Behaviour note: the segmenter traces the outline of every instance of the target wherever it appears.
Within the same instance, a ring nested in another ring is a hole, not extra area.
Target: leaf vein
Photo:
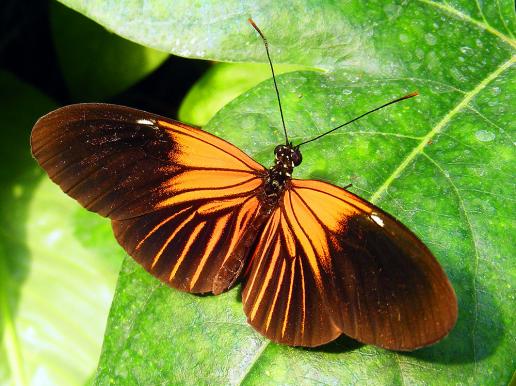
[[[254,357],[245,371],[242,375],[239,381],[234,384],[238,385],[242,385],[245,380],[258,361],[262,354],[263,353],[270,343],[270,342],[271,341],[267,340],[262,343],[262,344],[257,351]]]
[[[440,9],[458,18],[466,21],[477,26],[478,27],[489,32],[497,37],[514,48],[516,48],[516,41],[487,24],[483,22],[476,20],[469,16],[446,4],[437,3],[432,0],[418,0],[421,2]]]
[[[388,177],[385,181],[373,194],[369,200],[374,203],[380,198],[381,198],[387,189],[393,182],[411,163],[418,155],[422,154],[423,150],[430,140],[440,133],[446,125],[450,122],[452,118],[465,108],[477,94],[481,91],[491,82],[512,65],[516,60],[516,56],[512,56],[511,58],[501,65],[480,82],[476,87],[464,95],[464,98],[437,123],[420,142],[403,160],[395,170]],[[423,2],[427,0],[419,0]]]
[[[498,14],[503,25],[509,36],[514,39],[514,36],[512,32],[509,28],[503,15],[501,10],[500,1],[498,0],[496,1],[497,5]]]
[[[475,253],[475,258],[472,279],[473,291],[474,313],[474,319],[471,331],[474,363],[474,374],[476,374],[478,363],[475,337],[478,321],[478,308],[479,304],[477,292],[477,281],[479,261],[480,259],[478,243],[470,218],[459,190],[452,179],[436,161],[427,154],[423,152],[422,154],[430,161],[445,178],[453,189],[458,201],[460,210],[469,229],[471,236]]]

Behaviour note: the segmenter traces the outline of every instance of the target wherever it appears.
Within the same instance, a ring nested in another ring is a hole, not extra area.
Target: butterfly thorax
[[[269,170],[265,182],[264,188],[267,199],[271,204],[275,204],[283,191],[287,183],[291,178],[294,167],[299,165],[301,163],[302,157],[298,147],[293,147],[292,144],[287,145],[278,145],[275,149],[275,161],[273,166]]]

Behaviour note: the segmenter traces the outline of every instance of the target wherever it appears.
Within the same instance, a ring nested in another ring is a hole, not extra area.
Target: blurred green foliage
[[[78,14],[54,2],[39,23],[43,35],[34,43],[32,19],[19,16],[15,0],[2,5],[8,18],[0,55],[1,130],[7,134],[0,143],[3,162],[0,209],[4,222],[0,234],[0,384],[199,384],[508,384],[514,370],[515,281],[514,246],[514,170],[515,20],[513,2],[420,1],[276,2],[203,2],[151,0],[145,2],[65,0]],[[165,113],[201,126],[237,145],[267,166],[271,161],[272,148],[282,140],[279,116],[261,42],[245,20],[251,15],[269,38],[273,59],[284,72],[278,79],[290,135],[297,143],[392,98],[418,88],[422,96],[385,110],[306,147],[296,177],[325,179],[338,185],[353,183],[353,189],[399,218],[427,243],[450,276],[459,300],[459,322],[448,338],[435,346],[411,353],[396,353],[358,344],[344,337],[319,349],[309,350],[272,344],[248,327],[239,301],[239,288],[217,297],[198,297],[166,288],[129,259],[124,260],[105,336],[103,332],[123,252],[111,235],[109,221],[87,212],[54,187],[30,158],[28,139],[34,120],[57,106],[75,101],[106,100]],[[163,52],[193,58],[241,63],[214,64],[192,88],[179,109],[179,101],[207,64],[167,57]],[[102,340],[104,345],[96,374]]]

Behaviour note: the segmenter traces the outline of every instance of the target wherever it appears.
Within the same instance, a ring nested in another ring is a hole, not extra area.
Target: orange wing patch
[[[155,205],[155,210],[163,214],[160,218],[142,223],[140,219],[114,224],[115,232],[126,235],[122,240],[128,240],[127,233],[140,240],[132,256],[153,274],[174,287],[192,292],[218,291],[233,282],[234,278],[225,275],[239,275],[234,270],[247,256],[248,251],[242,249],[255,235],[260,224],[257,220],[261,204],[257,198],[258,192],[263,185],[264,168],[231,144],[204,131],[176,122],[157,120],[156,125],[165,129],[174,145],[173,151],[169,153],[170,162],[162,167],[163,173],[169,176],[158,189],[159,200]],[[217,288],[210,286],[217,280]],[[148,230],[146,234],[142,234],[142,229]],[[171,209],[174,214],[168,215]]]
[[[324,226],[319,222],[310,209],[300,197],[297,193],[289,190],[285,193],[283,202],[286,218],[291,227],[290,238],[296,237],[301,246],[303,254],[307,259],[311,268],[319,288],[323,289],[322,276],[320,270],[320,265],[329,272],[331,271],[331,265],[329,253],[328,242]]]
[[[263,182],[262,178],[254,177],[248,173],[230,172],[226,172],[226,179],[224,179],[224,173],[222,173],[222,179],[217,179],[218,173],[208,170],[187,171],[167,181],[168,187],[163,189],[161,193],[165,198],[156,204],[157,209],[192,201],[212,199],[214,200],[241,196],[256,190],[262,186]],[[198,182],[198,187],[194,189],[195,181],[193,178],[197,178]],[[188,176],[193,172],[196,176]],[[216,186],[210,186],[212,181]]]
[[[264,335],[275,341],[295,345],[317,345],[322,340],[328,341],[338,336],[338,330],[329,310],[325,305],[328,301],[324,297],[326,293],[331,293],[331,263],[328,244],[324,232],[316,217],[294,192],[286,191],[281,204],[272,214],[265,227],[252,257],[251,267],[247,282],[244,286],[242,299],[249,323]],[[317,240],[320,235],[323,239]]]
[[[179,148],[172,155],[174,162],[187,167],[195,168],[228,169],[243,170],[254,173],[258,170],[263,170],[263,166],[252,159],[241,150],[220,138],[212,135],[205,131],[176,122],[170,122],[162,120],[158,120],[158,124],[166,129],[171,136],[173,142],[179,143]]]
[[[280,218],[280,214],[279,210],[276,210],[269,219],[261,235],[256,249],[251,259],[253,266],[257,265],[257,268],[250,275],[244,291],[243,298],[244,303],[246,302],[251,291],[255,291],[255,284],[258,288],[257,280],[258,276],[258,271],[262,270],[262,266],[267,264],[265,260],[261,258],[263,254],[268,253],[273,241],[273,239],[277,231]]]
[[[308,202],[313,207],[317,207],[317,214],[318,220],[327,228],[333,232],[338,232],[343,219],[362,213],[371,213],[371,208],[369,204],[355,196],[345,190],[326,183],[312,180],[292,180],[292,185],[297,195],[306,203]]]
[[[245,247],[253,241],[261,224],[260,210],[261,204],[251,191],[246,196],[232,197],[225,199],[196,201],[166,207],[151,214],[121,221],[113,221],[113,228],[116,237],[136,261],[143,265],[148,271],[171,286],[186,291],[199,293],[213,291],[213,283],[218,274],[226,266],[235,267],[235,261],[246,261],[249,251]],[[224,270],[233,276],[222,277],[220,286],[226,289],[240,273],[230,270]]]

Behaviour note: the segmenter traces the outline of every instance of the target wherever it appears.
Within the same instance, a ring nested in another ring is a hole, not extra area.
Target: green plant
[[[152,1],[143,3],[67,1],[63,2],[118,34],[143,45],[182,56],[230,62],[265,62],[263,46],[246,20],[251,15],[269,38],[274,62],[298,67],[277,77],[291,140],[304,140],[392,98],[417,89],[422,96],[384,110],[304,148],[304,162],[296,171],[297,178],[321,178],[342,186],[353,182],[353,190],[398,217],[429,245],[450,276],[459,300],[459,321],[449,337],[437,345],[410,353],[397,353],[360,345],[344,337],[319,349],[301,349],[272,344],[248,327],[239,300],[239,287],[219,296],[200,297],[172,290],[151,277],[129,258],[124,261],[111,311],[95,383],[100,384],[313,384],[507,384],[514,370],[514,288],[516,270],[513,263],[514,161],[514,106],[515,20],[512,1],[481,3],[455,1],[365,2],[308,2],[257,4],[253,2],[204,3]],[[237,97],[209,120],[206,129],[236,144],[265,165],[270,165],[273,147],[282,141],[279,115],[271,81],[267,79]],[[207,117],[195,114],[195,106],[208,105],[222,96],[211,80],[218,73],[231,79],[233,75],[227,64],[214,66],[180,113],[192,123],[207,121]],[[109,225],[103,222],[93,245],[103,255],[120,254],[109,233]],[[83,223],[74,233],[79,241],[88,230]],[[81,212],[81,221],[92,221],[96,215]],[[242,91],[229,88],[230,99]],[[245,71],[247,65],[237,64],[234,70]],[[256,71],[250,68],[248,78],[253,79]],[[75,253],[72,244],[64,252]],[[58,200],[67,200],[55,191]]]

